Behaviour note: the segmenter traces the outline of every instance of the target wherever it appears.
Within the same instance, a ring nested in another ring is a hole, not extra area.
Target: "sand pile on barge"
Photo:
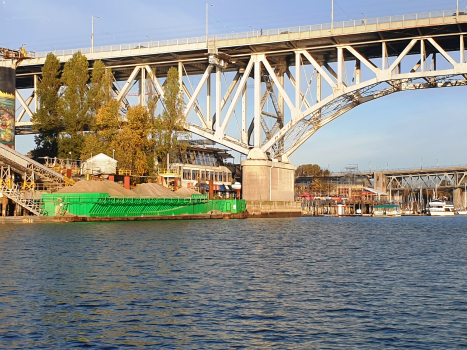
[[[180,188],[174,192],[176,196],[186,198],[191,198],[191,195],[196,194],[200,194],[200,193],[190,188],[182,187]]]
[[[107,181],[99,181],[92,180],[88,181],[78,181],[75,185],[62,188],[56,193],[107,193],[111,196],[120,197],[134,197],[139,196],[134,191],[128,190],[123,187],[115,182]]]
[[[132,190],[126,190],[124,187],[117,183],[109,181],[97,181],[93,180],[87,181],[83,180],[76,183],[75,185],[62,188],[56,193],[107,193],[113,197],[136,197],[159,198],[191,198],[191,194],[199,194],[195,191],[187,188],[180,188],[177,192],[173,192],[167,188],[160,184],[154,183],[145,183],[138,186]]]
[[[173,192],[167,188],[160,184],[154,183],[145,183],[136,187],[133,191],[134,192],[136,196],[146,197],[159,198],[167,198],[180,197]]]

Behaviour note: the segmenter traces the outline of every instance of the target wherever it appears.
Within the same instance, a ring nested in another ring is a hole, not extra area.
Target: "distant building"
[[[213,143],[196,140],[192,140],[185,153],[174,159],[170,165],[170,169],[160,169],[159,174],[163,179],[163,184],[170,188],[175,187],[176,180],[178,187],[197,188],[203,187],[207,189],[209,181],[212,180],[216,192],[233,192],[231,185],[233,182],[232,172],[229,168],[226,160],[233,157],[224,149],[212,147]]]
[[[82,163],[81,168],[81,174],[99,175],[110,174],[115,174],[117,167],[117,161],[114,159],[102,153],[101,153],[88,159]]]

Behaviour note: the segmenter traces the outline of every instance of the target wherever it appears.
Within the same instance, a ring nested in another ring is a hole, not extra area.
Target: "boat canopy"
[[[389,195],[387,193],[377,190],[376,190],[372,188],[364,187],[364,191],[365,190],[369,192],[371,192],[377,195],[385,196]]]
[[[386,209],[399,208],[399,205],[393,204],[384,204],[380,205],[376,205],[375,204],[374,209]]]

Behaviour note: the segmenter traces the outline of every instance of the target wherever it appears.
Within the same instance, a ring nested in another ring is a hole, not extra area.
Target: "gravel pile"
[[[124,187],[117,183],[109,181],[97,181],[93,180],[87,181],[83,180],[77,182],[75,185],[62,188],[56,193],[107,193],[111,196],[118,197],[139,197],[162,198],[191,198],[191,194],[199,194],[192,189],[185,188],[181,188],[175,192],[172,191],[160,184],[154,183],[145,183],[138,186],[132,190],[126,190]]]
[[[107,193],[111,196],[126,197],[133,197],[138,196],[135,192],[130,190],[126,190],[123,186],[114,182],[108,181],[99,181],[91,180],[87,181],[83,180],[84,181],[78,181],[75,185],[62,188],[56,193]]]
[[[145,183],[136,187],[133,191],[137,196],[145,197],[162,198],[166,198],[179,197],[173,192],[167,188],[160,184],[154,183]]]
[[[199,194],[200,193],[194,190],[194,189],[183,187],[180,188],[174,192],[178,197],[189,198],[191,198],[191,195],[195,194]]]

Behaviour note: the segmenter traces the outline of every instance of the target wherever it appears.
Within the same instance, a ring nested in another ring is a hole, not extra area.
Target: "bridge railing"
[[[456,10],[445,10],[412,14],[389,16],[374,18],[366,18],[330,23],[311,25],[263,30],[255,30],[247,32],[225,34],[209,36],[209,41],[212,42],[241,39],[256,38],[265,38],[278,35],[319,31],[343,28],[348,28],[365,29],[366,26],[384,24],[395,22],[401,22],[417,20],[439,18],[450,19],[442,22],[452,22],[452,18],[456,16]],[[206,36],[189,38],[154,41],[135,43],[94,47],[94,53],[108,53],[150,48],[164,47],[206,43]],[[79,51],[84,54],[88,54],[92,52],[92,48],[86,48],[48,51],[46,52],[28,53],[35,58],[42,58],[46,57],[48,53],[52,52],[57,56],[65,56],[72,55]],[[467,9],[459,9],[459,15],[467,14]],[[331,34],[326,31],[326,35]]]
[[[443,169],[454,170],[463,170],[467,169],[467,164],[462,164],[460,165],[451,165],[421,166],[423,167],[418,166],[403,168],[376,168],[369,170],[360,170],[360,174],[365,174],[377,172],[389,172],[414,171],[418,171],[422,172],[427,171],[443,171]],[[334,174],[344,174],[344,172],[337,172]]]

